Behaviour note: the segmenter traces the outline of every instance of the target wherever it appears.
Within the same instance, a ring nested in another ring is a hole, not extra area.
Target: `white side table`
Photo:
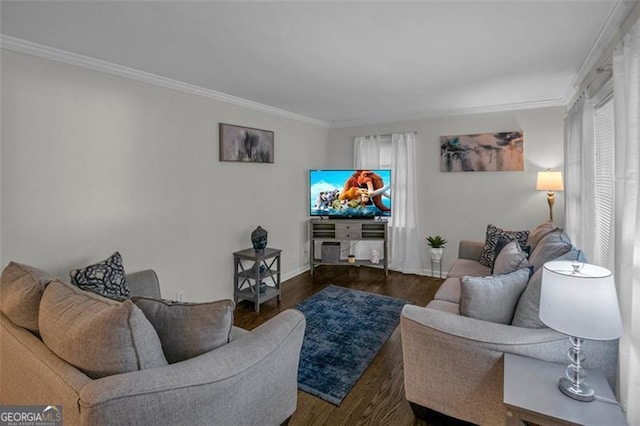
[[[560,377],[564,377],[566,365],[551,363],[511,354],[504,354],[504,394],[503,401],[507,409],[507,426],[519,426],[531,422],[542,426],[551,425],[594,425],[603,426],[627,425],[625,417],[620,407],[616,404],[609,403],[596,400],[591,402],[581,402],[564,395],[558,388],[558,381]],[[595,390],[597,395],[612,400],[616,400],[603,374],[596,371],[587,371],[587,381]]]

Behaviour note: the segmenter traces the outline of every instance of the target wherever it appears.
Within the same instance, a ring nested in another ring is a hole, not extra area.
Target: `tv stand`
[[[388,253],[387,220],[356,219],[310,219],[310,248],[309,253],[310,271],[313,276],[314,267],[322,264],[383,267],[386,275],[388,275]],[[380,264],[375,264],[368,260],[356,260],[354,264],[342,259],[335,262],[324,262],[320,259],[315,259],[315,242],[339,242],[344,240],[349,241],[383,241],[383,257],[380,261]]]

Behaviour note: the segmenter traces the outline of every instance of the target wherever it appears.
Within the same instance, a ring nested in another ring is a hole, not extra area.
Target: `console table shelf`
[[[387,220],[382,220],[370,219],[366,220],[346,219],[310,219],[310,244],[309,257],[311,274],[313,274],[315,266],[324,265],[337,265],[360,266],[383,267],[388,276],[388,259]],[[380,261],[380,264],[375,264],[368,260],[356,260],[353,264],[346,260],[330,261],[315,258],[315,242],[339,242],[344,240],[349,241],[379,241],[383,242],[383,257]]]

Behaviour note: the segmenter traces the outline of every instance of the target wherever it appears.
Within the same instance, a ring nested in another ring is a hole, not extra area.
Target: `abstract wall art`
[[[489,133],[462,135],[440,136],[440,171],[445,172],[490,171],[524,171],[523,131],[509,131],[507,132]]]
[[[274,132],[270,131],[222,123],[219,123],[220,161],[245,162],[270,163],[274,163]]]

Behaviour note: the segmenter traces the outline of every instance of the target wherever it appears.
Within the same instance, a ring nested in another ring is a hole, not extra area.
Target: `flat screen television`
[[[310,188],[310,216],[326,216],[334,218],[370,218],[391,216],[391,169],[356,170],[351,168],[341,170],[310,170],[309,174]]]

